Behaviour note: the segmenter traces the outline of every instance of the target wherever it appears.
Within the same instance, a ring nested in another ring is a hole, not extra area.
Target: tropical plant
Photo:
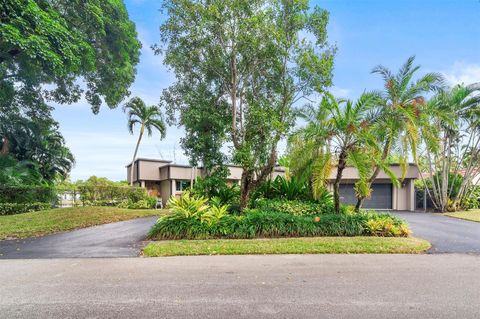
[[[140,125],[140,133],[136,145],[130,169],[130,184],[133,185],[133,181],[135,161],[140,144],[145,130],[147,131],[148,136],[151,136],[154,130],[159,131],[161,140],[165,137],[166,129],[160,110],[157,106],[148,106],[138,97],[134,97],[124,105],[124,111],[127,112],[128,122],[128,129],[131,135],[133,133],[133,129],[136,124]]]
[[[419,160],[422,180],[435,209],[442,212],[448,210],[456,210],[469,192],[469,188],[473,187],[472,182],[473,178],[479,173],[480,161],[480,84],[466,86],[462,85],[456,86],[450,90],[445,90],[440,92],[430,100],[428,104],[429,128],[422,130],[423,152]]]
[[[369,191],[366,181],[373,162],[378,158],[379,148],[376,138],[372,131],[376,118],[371,116],[370,111],[376,106],[379,101],[378,95],[374,93],[365,93],[354,103],[349,100],[337,100],[330,94],[326,94],[317,108],[309,105],[300,110],[299,116],[307,121],[307,125],[296,132],[293,138],[295,142],[294,151],[298,153],[302,145],[306,145],[307,151],[300,162],[306,162],[308,171],[312,173],[312,186],[315,198],[325,191],[326,184],[334,167],[337,169],[333,187],[335,212],[340,213],[340,195],[339,190],[343,172],[348,164],[358,169],[359,179],[355,186],[356,193],[368,195]],[[390,175],[394,183],[398,183],[394,175],[389,169],[385,168],[386,172]],[[315,145],[310,141],[314,141]]]
[[[290,200],[294,200],[301,199],[306,200],[310,199],[307,183],[298,179],[293,177],[289,179],[285,177],[281,176],[277,176],[274,180],[268,180],[262,183],[255,191],[252,195],[252,202],[259,198],[267,198],[271,199],[278,198]]]
[[[315,91],[321,92],[331,84],[334,50],[326,41],[328,13],[317,7],[310,9],[307,1],[219,0],[208,1],[200,0],[164,1],[164,8],[168,16],[160,28],[161,44],[156,47],[156,52],[164,54],[164,61],[175,72],[177,81],[164,92],[167,96],[165,105],[170,113],[183,112],[198,116],[200,112],[193,112],[192,108],[204,111],[206,102],[194,103],[184,101],[185,96],[192,98],[194,91],[201,92],[200,99],[215,102],[211,104],[225,109],[220,115],[229,114],[229,121],[217,121],[223,125],[217,136],[222,144],[231,142],[234,162],[242,166],[240,207],[245,208],[249,202],[250,195],[272,172],[277,160],[277,144],[294,125],[293,104]],[[201,136],[205,125],[189,125],[190,134]],[[216,118],[212,116],[201,116],[209,121]],[[312,36],[305,38],[305,31]],[[225,131],[227,139],[222,137]],[[218,149],[209,147],[205,150]]]
[[[382,97],[378,112],[379,119],[375,126],[375,131],[383,149],[379,160],[375,162],[369,177],[365,182],[364,188],[369,189],[381,170],[385,170],[384,163],[394,149],[401,159],[403,174],[405,174],[409,155],[416,159],[419,136],[419,130],[427,127],[429,123],[425,110],[426,102],[425,94],[443,87],[443,77],[437,73],[428,73],[415,80],[415,76],[420,67],[413,65],[415,57],[408,58],[395,75],[387,68],[380,65],[373,69],[372,73],[380,75],[384,82],[384,90],[377,93]],[[358,211],[369,194],[368,192],[357,192],[357,201],[355,209]]]

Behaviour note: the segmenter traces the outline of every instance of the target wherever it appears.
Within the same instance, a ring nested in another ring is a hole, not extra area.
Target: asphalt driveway
[[[423,238],[431,243],[433,247],[428,251],[431,253],[480,253],[480,223],[476,222],[468,221],[432,213],[416,212],[394,212],[394,214],[404,219],[409,223],[415,237]]]
[[[4,259],[23,258],[27,259],[34,258],[54,258],[97,257],[134,257],[138,255],[142,246],[142,242],[151,226],[154,224],[158,217],[143,218],[96,226],[78,230],[41,237],[37,237],[15,240],[0,241],[0,259]]]

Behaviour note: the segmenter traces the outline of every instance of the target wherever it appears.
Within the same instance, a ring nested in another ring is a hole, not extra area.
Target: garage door
[[[363,206],[364,208],[385,209],[392,209],[392,184],[372,184],[372,195],[370,199],[366,199]],[[341,184],[340,189],[341,203],[349,205],[356,205],[356,199],[355,195],[354,184]]]

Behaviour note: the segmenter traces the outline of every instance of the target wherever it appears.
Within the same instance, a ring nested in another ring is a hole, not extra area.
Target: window
[[[190,181],[186,180],[182,180],[178,181],[177,179],[176,184],[176,191],[181,192],[179,191],[183,191],[189,188],[190,188]]]

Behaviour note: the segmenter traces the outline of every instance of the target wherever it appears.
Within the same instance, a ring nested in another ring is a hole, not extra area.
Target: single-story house
[[[179,196],[183,190],[188,189],[196,178],[204,175],[204,171],[202,167],[195,168],[191,166],[174,164],[170,161],[154,159],[138,158],[134,163],[133,184],[147,189],[150,195],[160,197],[164,205],[171,195]],[[365,200],[364,208],[403,210],[414,210],[415,204],[414,181],[419,175],[418,167],[414,164],[410,164],[405,177],[400,187],[393,186],[388,176],[382,170],[379,174],[377,179],[372,186],[373,191],[371,198]],[[344,169],[340,192],[343,203],[354,205],[356,202],[354,186],[359,177],[357,171],[352,167],[348,167]],[[242,171],[240,166],[232,165],[228,165],[229,173],[227,178],[229,183],[240,183]],[[275,179],[277,176],[285,176],[285,169],[277,165],[269,178]],[[329,183],[328,187],[333,191],[333,183],[337,171],[333,170],[329,179]],[[392,165],[391,169],[395,172],[399,178],[401,175],[401,167],[398,165]],[[130,171],[132,164],[127,165],[127,179],[130,184]]]

